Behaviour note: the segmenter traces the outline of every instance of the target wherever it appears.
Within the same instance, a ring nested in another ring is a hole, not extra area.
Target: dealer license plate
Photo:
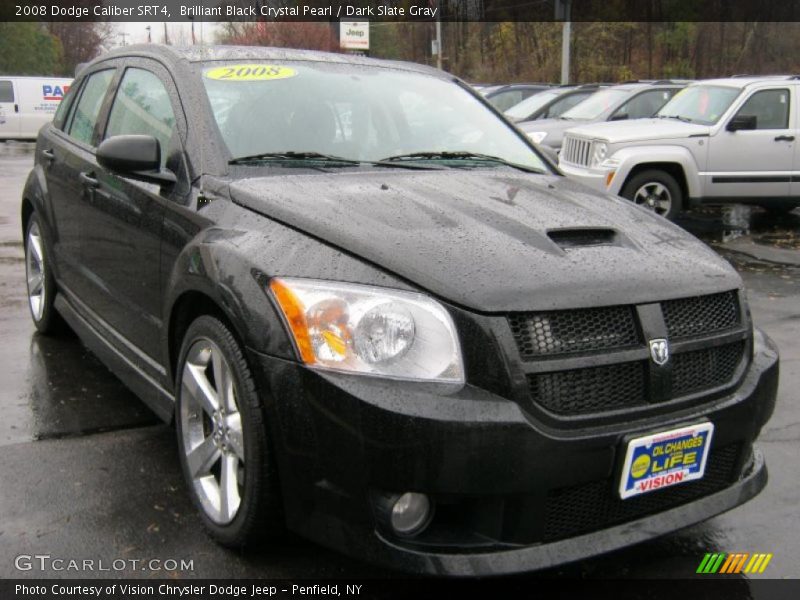
[[[620,497],[624,499],[702,478],[704,474],[714,427],[710,421],[698,424],[653,434],[633,439],[628,442],[619,489]]]

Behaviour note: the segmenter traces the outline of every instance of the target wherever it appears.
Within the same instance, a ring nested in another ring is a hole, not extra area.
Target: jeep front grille
[[[515,313],[507,316],[510,329],[527,383],[527,392],[532,402],[555,416],[587,416],[628,409],[638,409],[673,400],[693,398],[733,384],[739,368],[748,355],[750,329],[745,324],[737,291],[728,292],[648,304],[530,313]],[[658,365],[651,359],[648,341],[665,337],[670,343],[670,357],[666,364]]]
[[[560,159],[567,163],[586,167],[590,166],[592,158],[592,148],[593,144],[591,140],[587,140],[566,135],[564,139],[563,147],[560,155]]]

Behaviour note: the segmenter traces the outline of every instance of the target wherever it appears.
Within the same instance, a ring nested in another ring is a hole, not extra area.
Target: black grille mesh
[[[722,293],[663,302],[662,307],[664,318],[670,339],[677,339],[708,334],[734,328],[741,324],[741,319],[737,294],[734,290]]]
[[[601,529],[663,511],[724,489],[738,478],[737,464],[742,444],[736,443],[716,449],[711,449],[703,479],[697,480],[623,500],[619,498],[614,481],[608,479],[554,490],[548,494],[545,510],[543,541],[552,541]]]
[[[672,390],[674,397],[709,389],[729,383],[742,360],[745,349],[744,341],[735,343],[677,354],[672,359]]]
[[[630,362],[604,366],[528,375],[528,380],[531,397],[536,402],[555,413],[569,415],[577,415],[633,406],[645,402],[645,365],[641,362]]]
[[[640,342],[632,305],[603,308],[535,313],[520,313],[510,315],[508,319],[522,359],[527,360],[542,356],[586,352],[634,346]]]

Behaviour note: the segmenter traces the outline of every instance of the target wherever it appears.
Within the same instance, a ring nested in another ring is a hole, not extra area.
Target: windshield
[[[717,122],[740,93],[742,89],[722,86],[704,85],[695,85],[683,89],[661,108],[657,116],[662,117],[671,117],[706,125],[711,125]]]
[[[516,119],[524,119],[557,97],[564,93],[563,87],[562,89],[544,91],[529,97],[506,110],[505,114],[510,117]]]
[[[608,110],[616,106],[619,102],[630,94],[630,90],[616,89],[612,88],[599,91],[592,95],[588,98],[571,109],[562,114],[561,118],[567,119],[584,120],[590,120],[598,118]]]
[[[452,82],[423,74],[371,66],[303,61],[281,62],[237,64],[214,63],[202,66],[202,78],[217,125],[233,158],[272,153],[316,153],[358,161],[380,161],[388,157],[418,153],[466,153],[488,155],[529,168],[547,171],[545,164],[513,130],[466,90]]]

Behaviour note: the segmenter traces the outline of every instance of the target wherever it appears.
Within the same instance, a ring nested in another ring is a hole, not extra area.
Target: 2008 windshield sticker
[[[204,76],[209,79],[227,81],[264,81],[290,78],[296,76],[297,72],[292,68],[275,65],[255,64],[243,64],[239,65],[231,65],[213,68],[205,71]]]

